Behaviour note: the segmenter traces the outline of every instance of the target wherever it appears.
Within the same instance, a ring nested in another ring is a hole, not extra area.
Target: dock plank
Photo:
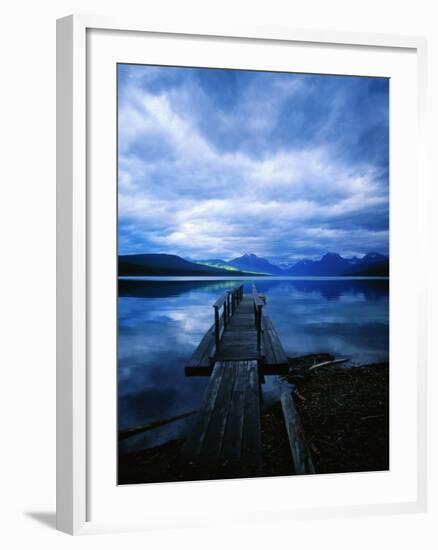
[[[206,431],[200,457],[200,463],[213,467],[218,467],[221,463],[221,453],[222,443],[232,398],[234,384],[236,377],[236,368],[225,363],[220,363],[223,367],[222,380],[214,408],[212,412],[210,422]]]
[[[254,475],[261,471],[260,391],[257,361],[232,361],[230,362],[219,362],[215,364],[211,378],[206,390],[206,397],[191,431],[183,448],[183,458],[202,472],[208,472],[208,476],[221,475]]]
[[[189,461],[196,461],[202,449],[207,428],[211,419],[221,384],[224,370],[224,365],[221,363],[217,363],[214,368],[208,385],[205,391],[201,408],[197,415],[192,429],[182,449],[182,455]]]
[[[240,365],[236,365],[236,379],[233,394],[222,445],[222,458],[223,464],[233,467],[237,466],[240,460],[241,454],[242,440],[244,423],[245,401],[245,397],[248,380],[248,370],[246,367],[246,362]]]
[[[206,333],[202,339],[200,343],[193,353],[186,366],[190,368],[197,367],[208,367],[210,363],[210,358],[213,353],[215,344],[214,323]]]
[[[265,363],[269,365],[288,365],[288,359],[279,338],[270,318],[266,314],[263,318],[263,331],[262,335],[263,345],[262,347],[265,355]]]
[[[243,432],[241,458],[249,472],[256,474],[260,472],[262,468],[262,453],[261,430],[261,421],[260,417],[261,411],[260,392],[260,388],[258,372],[258,367],[255,362],[251,362],[247,367],[248,375],[248,381],[245,398],[245,419]]]

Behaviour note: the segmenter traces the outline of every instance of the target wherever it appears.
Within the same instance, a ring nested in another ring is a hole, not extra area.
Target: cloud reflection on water
[[[224,290],[243,281],[119,281],[119,386],[119,430],[154,420],[170,417],[198,408],[208,379],[203,377],[184,377],[184,365],[213,321],[212,304]],[[267,313],[271,316],[287,354],[294,355],[317,352],[326,352],[349,357],[354,361],[364,363],[389,359],[389,292],[387,280],[361,280],[357,279],[307,280],[256,279],[258,291],[267,296]],[[245,281],[245,291],[249,291],[253,281]],[[172,437],[172,430],[167,428],[168,437]]]

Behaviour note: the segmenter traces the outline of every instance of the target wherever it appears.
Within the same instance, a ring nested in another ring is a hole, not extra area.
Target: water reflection
[[[251,290],[252,280],[173,280],[119,280],[119,368],[119,430],[193,410],[199,406],[207,379],[194,377],[186,378],[184,374],[185,363],[212,322],[212,304],[225,289],[243,283],[247,292]],[[359,363],[388,360],[389,319],[388,280],[365,279],[294,279],[256,278],[255,282],[259,291],[267,296],[267,312],[271,317],[286,351],[290,356],[316,352],[328,352],[338,356],[346,356]],[[142,445],[152,445],[185,432],[188,422],[179,422],[160,431],[147,432],[140,437]],[[266,395],[276,381],[271,379],[264,389]]]

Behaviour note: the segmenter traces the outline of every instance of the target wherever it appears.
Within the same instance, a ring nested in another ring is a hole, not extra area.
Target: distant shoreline
[[[236,276],[228,276],[206,275],[195,276],[189,275],[182,276],[176,275],[165,275],[143,276],[139,275],[127,276],[118,276],[118,280],[159,281],[188,281],[192,280],[196,281],[205,280],[252,280],[253,278],[257,278],[257,280],[389,280],[389,276],[344,276],[340,275],[334,276],[318,276],[314,275],[310,276],[286,276],[264,275]]]
[[[229,261],[218,259],[195,261],[186,259],[174,254],[144,254],[118,255],[118,275],[129,277],[140,276],[144,277],[157,276],[194,276],[246,278],[275,277],[367,277],[389,277],[389,259],[385,256],[375,253],[370,253],[361,258],[344,258],[335,253],[327,253],[319,261],[305,260],[298,261],[293,267],[286,268],[272,263],[267,259],[259,257],[254,254],[247,254]]]

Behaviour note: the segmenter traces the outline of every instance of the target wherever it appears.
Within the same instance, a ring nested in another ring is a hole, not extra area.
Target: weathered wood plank
[[[315,474],[315,469],[309,449],[307,447],[301,422],[292,397],[290,390],[283,390],[281,397],[281,403],[289,441],[293,461],[296,474]]]
[[[259,473],[262,468],[261,426],[260,415],[261,411],[260,394],[260,389],[258,373],[258,366],[256,361],[252,361],[247,363],[248,379],[245,395],[245,413],[242,443],[241,458],[241,462],[245,465],[245,469],[252,473]]]
[[[214,368],[209,383],[205,392],[202,404],[200,410],[195,419],[193,427],[182,449],[182,456],[189,461],[196,461],[201,451],[204,441],[205,436],[215,405],[221,384],[224,371],[224,367],[222,363],[217,363]]]
[[[219,391],[209,424],[206,431],[199,461],[203,466],[208,465],[212,467],[218,467],[221,463],[221,457],[220,452],[222,447],[222,443],[232,398],[234,384],[236,377],[236,368],[225,363],[220,363],[223,367],[222,379]]]
[[[187,364],[187,367],[209,367],[209,359],[211,355],[214,350],[215,344],[215,335],[214,328],[215,330],[214,323],[205,334],[197,348],[196,348]]]
[[[214,360],[220,361],[229,360],[259,359],[259,354],[257,347],[256,331],[254,325],[254,314],[250,298],[244,295],[222,337],[220,346],[214,356]]]
[[[282,350],[278,348],[278,341],[275,335],[270,331],[264,331],[263,336],[266,352],[265,360],[267,364],[273,365],[282,364],[287,364],[287,358],[285,354]]]
[[[237,341],[241,340],[245,341],[246,340],[251,341],[256,339],[256,335],[254,330],[240,330],[236,331],[228,331],[224,334],[223,339],[222,341],[225,342],[226,340],[231,341]]]
[[[271,319],[268,315],[264,315],[263,320],[263,326],[264,330],[275,330]]]
[[[264,316],[263,321],[264,330],[262,335],[263,343],[262,349],[263,348],[265,356],[265,363],[268,365],[288,365],[288,359],[280,341],[277,333],[273,325],[271,320],[268,316]]]
[[[197,414],[198,411],[188,411],[190,412],[183,413],[170,418],[158,420],[145,424],[137,426],[118,432],[118,441],[123,441],[123,440],[143,432],[155,429],[188,417]]]
[[[206,396],[187,441],[183,448],[183,458],[206,475],[252,475],[260,472],[261,466],[260,396],[257,361],[218,362],[214,367],[212,377],[206,391]]]
[[[259,359],[259,355],[257,351],[252,347],[245,347],[235,346],[237,347],[230,348],[217,354],[218,355],[214,358],[219,361],[230,361],[257,360]]]
[[[228,330],[240,330],[244,327],[252,328],[254,325],[254,314],[241,314],[241,312],[237,312],[231,320],[228,326]]]
[[[246,367],[247,361],[241,363],[237,362],[234,367],[236,370],[236,377],[225,431],[223,441],[221,452],[222,464],[232,467],[236,467],[240,460],[241,454],[242,440],[244,423],[245,399],[246,388],[248,381],[248,371]]]

